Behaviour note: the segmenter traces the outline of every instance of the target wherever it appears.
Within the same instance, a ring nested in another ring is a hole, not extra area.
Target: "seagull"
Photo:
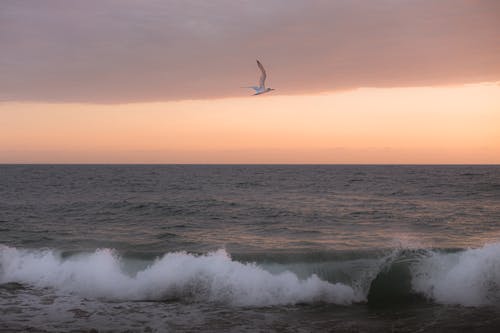
[[[259,81],[259,86],[255,86],[243,87],[246,88],[250,88],[254,89],[255,93],[254,95],[258,95],[266,93],[276,89],[270,88],[266,88],[265,85],[266,76],[267,78],[266,72],[263,66],[260,62],[259,60],[256,60],[258,66],[261,72],[260,80]]]

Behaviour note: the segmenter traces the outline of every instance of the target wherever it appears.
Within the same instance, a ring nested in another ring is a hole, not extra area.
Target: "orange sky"
[[[92,104],[0,103],[2,126],[0,134],[0,162],[5,163],[500,163],[500,85],[492,83],[442,87],[391,88],[363,88],[350,91],[310,95],[269,95],[265,96],[155,103],[134,103],[115,105]]]
[[[256,5],[254,0],[170,1],[146,0],[27,0],[0,2],[0,163],[500,163],[500,0],[428,0],[408,1],[386,0],[265,0]],[[277,89],[270,94],[254,97],[240,86],[256,85],[259,75],[255,58],[262,61],[268,72],[267,86]]]

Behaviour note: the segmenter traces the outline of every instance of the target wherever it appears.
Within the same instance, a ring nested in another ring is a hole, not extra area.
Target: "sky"
[[[424,163],[500,163],[500,1],[492,0],[356,0],[220,1],[101,0],[75,1],[53,0],[3,0],[0,4],[0,163]],[[240,87],[257,84],[259,73],[254,59],[260,59],[268,71],[267,85],[277,90],[265,95],[255,96]]]

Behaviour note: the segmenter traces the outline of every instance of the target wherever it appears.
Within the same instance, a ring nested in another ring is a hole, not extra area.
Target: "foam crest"
[[[188,301],[213,301],[245,306],[259,306],[322,302],[345,304],[361,301],[365,298],[350,286],[339,283],[330,283],[312,275],[305,279],[299,279],[295,274],[288,271],[277,274],[272,274],[255,264],[233,261],[225,251],[221,250],[198,256],[182,252],[169,253],[154,261],[151,265],[132,276],[125,274],[122,269],[123,261],[113,250],[105,249],[64,259],[56,251],[50,250],[31,251],[4,246],[0,246],[0,283],[15,282],[23,283],[38,287],[47,287],[88,297],[124,300],[157,300],[180,299]]]
[[[448,253],[430,252],[428,257],[421,260],[412,266],[412,286],[415,291],[423,294],[427,297],[440,303],[449,304],[459,304],[467,306],[476,306],[500,304],[500,243],[493,243],[477,249],[471,249],[455,253]]]

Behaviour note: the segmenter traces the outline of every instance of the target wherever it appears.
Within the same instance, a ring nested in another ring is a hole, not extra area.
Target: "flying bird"
[[[246,88],[250,88],[254,89],[255,93],[254,95],[258,95],[266,93],[276,89],[270,88],[266,88],[265,86],[265,82],[267,75],[265,70],[263,66],[259,61],[260,60],[256,60],[258,66],[261,72],[261,74],[259,82],[259,86],[255,86],[243,87]]]

